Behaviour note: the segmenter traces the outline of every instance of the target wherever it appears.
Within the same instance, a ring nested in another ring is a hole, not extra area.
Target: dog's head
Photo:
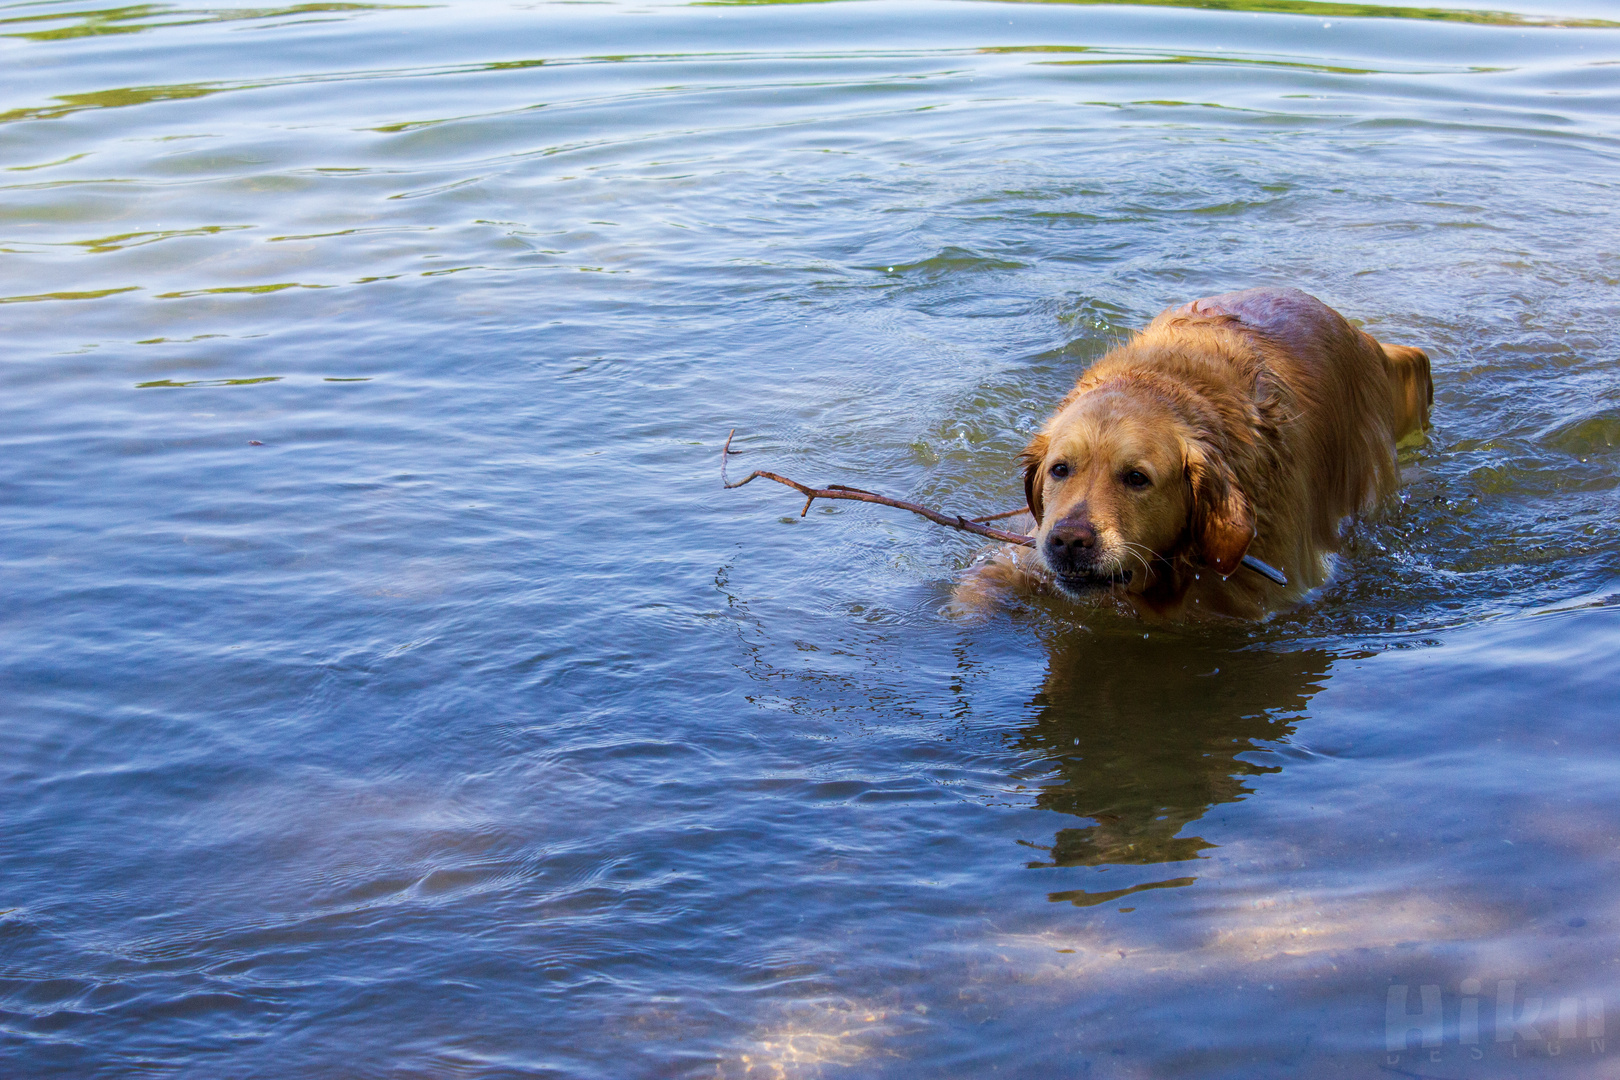
[[[1062,590],[1074,596],[1117,585],[1138,593],[1150,587],[1163,569],[1163,560],[1186,551],[1224,577],[1236,570],[1256,532],[1251,507],[1212,436],[1180,416],[1166,401],[1127,380],[1096,386],[1075,396],[1024,450],[1026,499],[1038,525],[1034,547]]]

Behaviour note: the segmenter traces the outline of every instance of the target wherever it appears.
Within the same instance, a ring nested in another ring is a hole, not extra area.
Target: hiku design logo
[[[1518,997],[1517,982],[1510,980],[1497,981],[1494,1003],[1482,1010],[1482,981],[1474,977],[1460,982],[1461,997],[1453,1009],[1437,984],[1418,985],[1415,1003],[1410,985],[1401,983],[1388,986],[1385,1010],[1386,1064],[1397,1065],[1404,1053],[1440,1062],[1448,1046],[1474,1060],[1482,1059],[1488,1050],[1515,1058],[1530,1055],[1557,1057],[1565,1053],[1606,1054],[1604,1000],[1594,996],[1564,996],[1554,1000],[1537,996]]]

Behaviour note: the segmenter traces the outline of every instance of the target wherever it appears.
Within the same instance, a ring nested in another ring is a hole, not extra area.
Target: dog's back
[[[1302,290],[1291,288],[1258,288],[1209,297],[1163,312],[1150,327],[1191,318],[1228,318],[1271,341],[1293,356],[1320,362],[1323,346],[1340,362],[1349,354],[1380,355],[1392,400],[1392,437],[1397,441],[1426,429],[1433,393],[1429,359],[1423,349],[1381,343],[1348,323],[1340,314]],[[1351,338],[1362,339],[1352,346]]]

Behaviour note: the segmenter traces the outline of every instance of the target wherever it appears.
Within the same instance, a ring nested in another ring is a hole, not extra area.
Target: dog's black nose
[[[1089,521],[1061,522],[1054,526],[1048,537],[1048,546],[1056,550],[1069,549],[1077,553],[1081,549],[1089,549],[1095,546],[1096,538],[1095,531]]]
[[[1067,520],[1055,524],[1048,534],[1045,544],[1047,558],[1050,564],[1060,571],[1087,567],[1093,561],[1096,542],[1096,532],[1088,520]]]

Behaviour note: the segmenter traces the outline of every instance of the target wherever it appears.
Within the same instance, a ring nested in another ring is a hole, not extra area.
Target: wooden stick
[[[1028,507],[1020,507],[1015,509],[994,514],[977,517],[969,520],[978,523],[983,523],[1029,513]]]
[[[1280,570],[1250,555],[1244,555],[1241,561],[1243,565],[1267,578],[1280,586],[1286,587],[1289,583],[1286,575]]]
[[[732,428],[722,450],[721,475],[723,486],[727,489],[742,487],[757,478],[765,478],[789,486],[807,497],[800,516],[805,516],[816,498],[861,501],[907,510],[946,527],[1022,546],[1035,546],[1033,537],[992,528],[980,523],[1015,516],[1026,511],[1022,508],[972,519],[943,513],[916,503],[900,500],[844,485],[831,484],[824,488],[814,488],[766,470],[756,470],[743,479],[734,483],[728,481],[726,472],[727,460],[734,452],[729,449],[736,431]],[[1281,586],[1287,587],[1287,579],[1283,572],[1253,556],[1245,555],[1240,564]]]
[[[859,501],[899,508],[922,516],[940,525],[992,539],[1024,546],[1034,546],[1031,537],[986,526],[963,516],[943,513],[916,503],[895,499],[844,485],[832,484],[824,488],[814,488],[767,470],[756,470],[740,481],[728,482],[726,475],[726,462],[731,453],[730,445],[736,429],[731,429],[722,452],[722,482],[725,489],[739,488],[758,478],[765,478],[792,488],[806,496],[806,502],[800,514],[804,517],[816,498]],[[1019,511],[991,516],[988,520],[1011,516]]]

